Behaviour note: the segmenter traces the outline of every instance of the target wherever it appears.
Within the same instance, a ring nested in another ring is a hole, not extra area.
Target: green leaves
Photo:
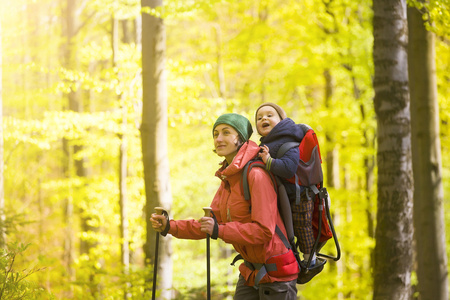
[[[121,117],[119,112],[109,112],[87,113],[82,114],[70,111],[61,112],[45,112],[43,120],[24,120],[8,117],[4,117],[4,138],[6,142],[21,142],[35,145],[42,149],[50,149],[53,143],[57,142],[64,138],[68,140],[78,140],[90,134],[96,135],[96,138],[100,138],[105,134],[109,134],[113,136],[124,133],[124,128],[118,122]],[[116,145],[119,144],[117,139]]]
[[[17,270],[17,258],[24,253],[31,244],[24,244],[16,242],[7,244],[9,245],[5,248],[0,250],[0,298],[5,300],[10,299],[53,299],[55,298],[36,283],[28,280],[28,277],[35,273],[43,270],[43,268],[34,267],[30,269],[26,268]]]

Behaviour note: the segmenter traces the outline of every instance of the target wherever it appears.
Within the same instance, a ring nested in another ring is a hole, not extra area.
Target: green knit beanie
[[[252,126],[249,120],[245,117],[241,115],[234,113],[229,113],[227,114],[221,115],[216,121],[213,127],[213,136],[214,134],[214,130],[218,125],[223,124],[227,124],[233,127],[238,133],[241,138],[244,142],[248,141],[253,132]]]

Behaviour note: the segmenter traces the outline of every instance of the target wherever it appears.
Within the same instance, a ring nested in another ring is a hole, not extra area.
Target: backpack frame
[[[323,185],[323,174],[321,166],[321,158],[319,144],[315,133],[310,126],[303,124],[299,124],[304,133],[304,137],[300,143],[294,142],[289,142],[282,145],[278,151],[277,158],[283,156],[285,152],[294,147],[299,147],[300,153],[300,158],[296,173],[292,178],[287,180],[296,185],[296,204],[300,204],[300,196],[301,186],[305,188],[306,195],[308,200],[314,201],[314,207],[312,219],[312,224],[315,240],[311,253],[315,253],[317,257],[326,258],[323,260],[319,260],[319,263],[310,268],[313,255],[310,256],[306,265],[301,262],[296,246],[295,239],[291,205],[287,195],[286,190],[280,178],[268,172],[271,178],[278,196],[278,207],[286,229],[287,235],[287,239],[295,253],[298,261],[302,268],[301,272],[307,273],[314,268],[319,268],[321,269],[305,281],[300,283],[305,283],[322,270],[327,258],[338,262],[341,255],[340,247],[331,217],[329,206],[329,196],[327,190]],[[250,161],[245,165],[241,179],[241,184],[245,199],[250,201],[250,192],[248,182],[248,175],[253,167],[259,167],[265,169],[265,164],[259,159],[255,159]],[[331,237],[334,239],[337,255],[335,256],[319,253],[320,250]]]

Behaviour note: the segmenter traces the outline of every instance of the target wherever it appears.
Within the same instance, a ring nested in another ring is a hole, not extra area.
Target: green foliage
[[[446,0],[434,0],[424,1],[412,0],[408,0],[408,5],[414,7],[420,11],[423,15],[423,19],[426,23],[427,29],[434,32],[440,39],[449,41],[450,37],[450,30],[448,25],[450,22],[450,1]]]
[[[54,296],[49,293],[42,287],[38,284],[27,279],[34,273],[42,271],[44,269],[35,267],[28,269],[24,269],[17,266],[17,262],[18,256],[23,255],[29,245],[20,244],[16,243],[9,243],[7,247],[0,250],[0,299],[55,299]],[[20,268],[20,271],[16,270]]]

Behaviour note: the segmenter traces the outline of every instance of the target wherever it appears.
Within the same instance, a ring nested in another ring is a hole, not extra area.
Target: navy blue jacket
[[[300,143],[304,136],[303,130],[290,118],[285,118],[278,123],[271,131],[268,135],[260,139],[260,146],[265,145],[269,146],[269,153],[272,159],[270,170],[273,174],[283,179],[288,179],[294,176],[299,162],[299,148],[295,147],[288,150],[283,157],[277,159],[277,152],[282,145],[287,142],[296,142]],[[295,194],[295,185],[291,184],[285,180],[282,180],[290,197]]]

